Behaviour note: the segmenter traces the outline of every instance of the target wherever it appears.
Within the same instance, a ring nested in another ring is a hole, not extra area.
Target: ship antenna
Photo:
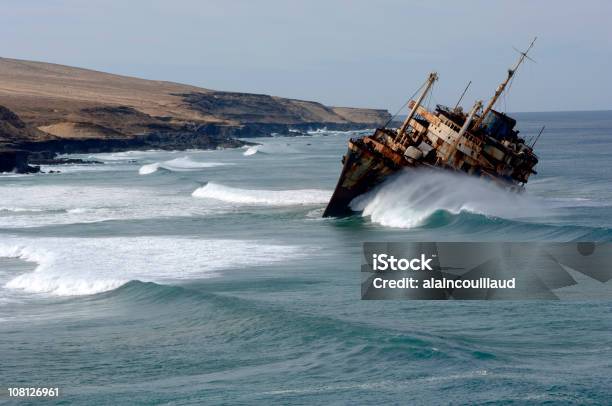
[[[525,59],[533,60],[528,57],[528,53],[531,49],[538,37],[535,37],[529,46],[526,51],[522,52],[519,51],[520,55],[519,59],[515,65],[510,69],[508,71],[508,75],[506,79],[500,84],[491,100],[490,101],[483,111],[481,115],[474,125],[474,128],[478,128],[482,123],[486,115],[493,107],[518,69]]]
[[[538,140],[542,134],[545,128],[545,126],[543,126],[540,131],[538,135],[536,137],[532,145],[531,146],[532,150]]]
[[[455,106],[454,109],[458,109],[457,108],[465,95],[470,86],[472,82],[471,80],[470,80],[460,97]]]

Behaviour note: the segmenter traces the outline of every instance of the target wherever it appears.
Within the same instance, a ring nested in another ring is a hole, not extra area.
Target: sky
[[[612,109],[612,2],[606,0],[560,1],[512,1],[302,0],[194,0],[150,1],[0,0],[0,56],[57,63],[152,79],[174,81],[219,90],[261,93],[322,102],[328,105],[382,108],[395,112],[422,84],[429,72],[436,71],[440,77],[429,102],[454,105],[469,80],[473,82],[462,104],[468,109],[476,99],[489,99],[519,55],[513,48],[525,49],[534,37],[539,37],[530,55],[534,59],[520,67],[509,93],[497,105],[504,112]]]

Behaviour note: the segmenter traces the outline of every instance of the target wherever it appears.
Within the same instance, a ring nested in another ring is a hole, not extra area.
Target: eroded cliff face
[[[329,107],[317,102],[283,98],[260,94],[254,94],[230,92],[211,91],[207,92],[194,92],[179,94],[190,108],[203,114],[210,114],[228,123],[239,125],[260,124],[258,125],[269,124],[302,126],[329,125],[351,125],[368,124],[374,126],[383,124],[389,117],[389,113],[383,110]]]
[[[0,145],[17,144],[25,140],[32,140],[30,141],[49,139],[53,137],[26,124],[15,112],[4,106],[0,105]]]
[[[49,133],[35,128],[25,122],[15,113],[4,106],[0,106],[0,172],[30,173],[39,171],[38,167],[28,163],[43,160],[52,160],[57,153],[108,152],[143,149],[160,149],[177,150],[191,148],[207,149],[218,148],[230,148],[242,146],[246,143],[236,139],[221,131],[217,131],[206,126],[166,125],[158,125],[154,123],[143,124],[142,114],[130,109],[113,109],[112,112],[121,111],[121,114],[138,116],[118,123],[113,119],[110,127],[99,125],[96,120],[80,123],[50,125]],[[146,125],[149,131],[134,135],[123,129],[132,125],[137,126]],[[109,112],[96,110],[86,114],[105,114]],[[62,130],[69,130],[68,136],[63,136]]]
[[[22,140],[37,140],[45,136],[45,134],[30,127],[21,120],[19,116],[9,109],[0,105],[0,172],[11,172],[13,171],[22,173],[29,172],[36,172],[39,168],[28,166],[28,159],[29,152],[21,147]]]

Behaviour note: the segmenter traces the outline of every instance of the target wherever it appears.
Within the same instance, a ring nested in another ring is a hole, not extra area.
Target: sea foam
[[[12,277],[2,287],[30,293],[40,293],[62,296],[93,294],[114,289],[132,280],[161,283],[185,279],[197,279],[215,277],[221,270],[249,266],[266,265],[295,258],[303,255],[303,250],[296,246],[289,246],[240,240],[205,240],[185,238],[155,237],[115,237],[109,238],[5,238],[0,244],[0,257],[13,257],[36,263],[36,270]]]
[[[362,216],[369,216],[371,221],[385,226],[401,228],[410,228],[420,226],[434,213],[441,210],[456,214],[465,211],[488,216],[514,219],[546,214],[544,204],[536,199],[523,194],[511,192],[489,181],[466,175],[436,170],[415,169],[405,171],[390,179],[382,185],[370,192],[358,197],[351,202],[351,209],[362,212]]]
[[[261,144],[242,147],[246,150],[243,153],[244,156],[251,156],[257,154],[285,155],[290,154],[298,154],[303,152],[295,147],[295,146],[285,142],[278,142],[278,138],[275,142],[265,142]]]
[[[0,194],[3,198],[0,214],[0,228],[17,228],[38,227],[50,225],[89,223],[113,220],[147,219],[161,217],[203,216],[223,212],[222,208],[205,206],[194,202],[189,193],[169,193],[159,189],[147,187],[127,187],[99,185],[41,184],[34,185],[26,184],[0,185]]]
[[[244,156],[250,156],[255,154],[258,153],[261,146],[259,145],[254,145],[256,146],[251,146],[246,149],[243,153]]]

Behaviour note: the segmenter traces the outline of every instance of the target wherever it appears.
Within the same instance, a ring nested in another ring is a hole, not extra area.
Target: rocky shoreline
[[[0,146],[0,172],[31,173],[40,172],[40,165],[76,163],[74,159],[56,158],[62,154],[120,152],[130,150],[148,150],[152,149],[173,150],[202,149],[235,148],[250,144],[227,136],[221,136],[211,135],[199,132],[180,132],[178,133],[154,133],[130,139],[121,138],[115,139],[52,139],[43,141],[27,142]],[[81,161],[80,163],[94,163],[89,161]]]
[[[56,138],[44,140],[18,142],[4,145],[0,144],[0,172],[31,173],[40,173],[40,165],[64,164],[68,163],[95,164],[99,162],[60,158],[56,156],[64,154],[118,152],[130,150],[149,150],[153,149],[170,150],[237,148],[254,143],[238,139],[255,137],[308,135],[312,131],[326,129],[332,131],[344,131],[365,129],[373,126],[368,124],[322,123],[294,124],[253,123],[240,126],[201,125],[179,130],[168,130],[155,132],[130,138],[110,138],[64,139]]]

